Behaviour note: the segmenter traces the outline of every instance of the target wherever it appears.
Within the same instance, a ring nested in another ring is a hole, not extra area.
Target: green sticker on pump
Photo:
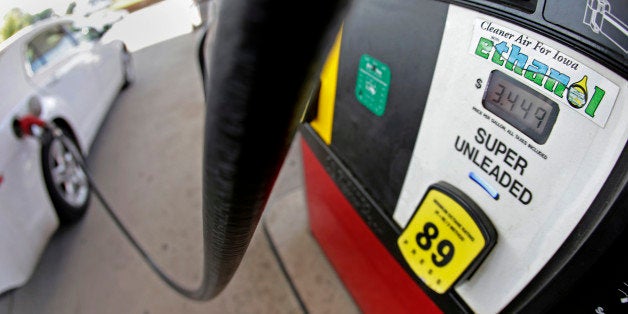
[[[355,94],[359,102],[362,104],[377,116],[382,116],[385,111],[389,89],[391,75],[389,67],[384,63],[364,53],[360,60],[357,76]]]

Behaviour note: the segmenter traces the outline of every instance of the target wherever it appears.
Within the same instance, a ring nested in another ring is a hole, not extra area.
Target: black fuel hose
[[[218,21],[209,38],[205,37],[199,54],[203,76],[206,106],[203,169],[203,232],[204,248],[203,275],[200,287],[192,289],[182,286],[170,278],[161,270],[118,218],[94,182],[80,153],[74,149],[74,154],[84,170],[95,194],[115,223],[153,271],[169,286],[185,297],[198,300],[208,300],[218,295],[228,283],[237,269],[253,235],[299,123],[308,97],[315,85],[322,58],[341,22],[340,18],[348,0],[291,1],[287,0],[227,0],[222,2]],[[68,141],[62,132],[51,132],[63,141]]]
[[[304,110],[306,99],[318,81],[317,73],[322,59],[321,49],[330,44],[340,24],[339,13],[346,1],[340,0],[295,1],[290,0],[230,0],[222,2],[205,83],[206,100],[207,104],[204,141],[203,214],[205,249],[205,275],[200,289],[187,294],[194,298],[207,299],[216,296],[228,283],[238,266],[248,246],[289,148]],[[331,26],[336,26],[336,30],[329,32]]]

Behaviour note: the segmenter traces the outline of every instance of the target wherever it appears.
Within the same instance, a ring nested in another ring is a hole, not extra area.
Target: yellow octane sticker
[[[426,196],[406,228],[398,239],[398,245],[404,258],[416,275],[430,288],[440,294],[445,293],[464,273],[467,268],[484,248],[486,241],[475,221],[461,205],[445,194],[437,190],[431,189]]]

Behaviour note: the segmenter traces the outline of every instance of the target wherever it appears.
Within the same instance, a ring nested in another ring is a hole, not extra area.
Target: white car
[[[73,139],[78,148],[86,155],[111,104],[121,89],[132,81],[132,66],[131,57],[123,42],[115,41],[105,44],[83,38],[72,32],[71,20],[55,19],[41,22],[23,29],[0,44],[0,293],[22,285],[27,281],[50,237],[60,223],[71,223],[82,217],[89,203],[90,189],[86,176],[69,153],[67,148],[58,139],[42,146],[32,138],[20,138],[16,119],[28,114],[38,115],[42,120],[54,123]]]

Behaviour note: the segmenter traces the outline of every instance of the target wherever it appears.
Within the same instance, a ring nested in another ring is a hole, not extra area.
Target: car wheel
[[[123,47],[122,58],[123,69],[124,75],[124,82],[122,88],[125,89],[132,84],[135,78],[134,68],[133,63],[133,59],[130,52],[129,53],[127,49],[125,45],[125,47]]]
[[[55,209],[62,224],[69,224],[77,221],[83,216],[87,209],[90,198],[91,190],[87,176],[84,171],[80,166],[79,162],[70,151],[80,151],[75,141],[65,129],[64,134],[71,140],[63,141],[58,138],[53,138],[42,146],[41,154],[42,158],[42,170],[48,192]]]

